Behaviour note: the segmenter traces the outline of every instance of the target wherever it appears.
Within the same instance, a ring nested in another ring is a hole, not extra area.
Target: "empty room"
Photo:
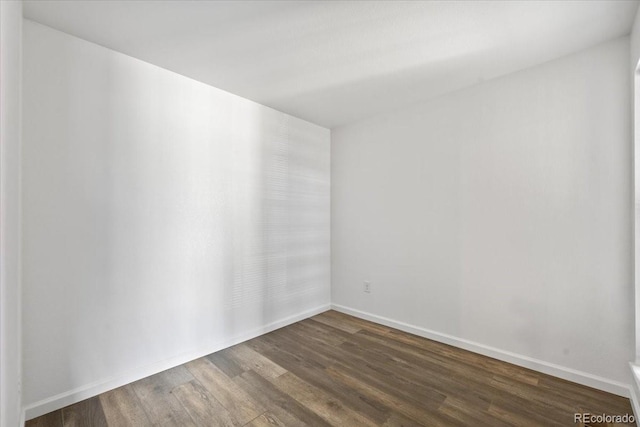
[[[640,412],[640,231],[640,112],[640,17],[637,0],[549,1],[350,1],[0,0],[0,427],[250,426],[425,426],[635,426]]]

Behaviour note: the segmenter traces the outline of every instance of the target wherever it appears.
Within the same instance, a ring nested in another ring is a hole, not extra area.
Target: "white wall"
[[[632,150],[630,128],[629,38],[621,38],[571,56],[479,85],[425,104],[332,130],[332,302],[342,308],[354,309],[391,323],[402,322],[416,331],[528,366],[625,395],[630,379],[628,363],[633,357]],[[364,280],[372,281],[372,293],[363,293]]]
[[[14,427],[19,425],[21,410],[21,388],[20,299],[20,155],[21,107],[20,103],[21,73],[22,3],[17,1],[0,1],[0,399],[0,426]]]
[[[330,301],[329,216],[329,134],[328,130],[124,55],[25,20],[24,44],[23,261],[24,313],[24,400],[30,417],[215,350],[328,307]]]

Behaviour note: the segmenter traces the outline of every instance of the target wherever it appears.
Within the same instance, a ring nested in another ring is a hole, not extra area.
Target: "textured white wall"
[[[583,380],[591,375],[616,384],[612,388],[624,393],[623,384],[630,384],[628,362],[633,358],[632,151],[630,129],[629,38],[622,38],[555,61],[442,97],[436,101],[332,130],[332,302],[515,354],[576,371]],[[363,280],[372,281],[372,294],[363,293]]]
[[[19,424],[21,407],[20,378],[21,353],[20,336],[20,151],[20,125],[21,107],[20,102],[22,18],[22,3],[15,1],[0,1],[0,213],[0,390],[0,426],[14,427]]]
[[[27,406],[117,378],[131,377],[155,364],[212,349],[262,330],[267,325],[326,306],[330,301],[329,141],[330,131],[124,55],[25,20],[24,59],[24,151],[23,155],[24,267],[24,399]]]

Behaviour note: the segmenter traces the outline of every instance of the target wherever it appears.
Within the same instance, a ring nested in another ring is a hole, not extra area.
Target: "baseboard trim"
[[[352,308],[337,304],[332,304],[332,309],[347,314],[420,336],[510,363],[577,383],[629,398],[631,391],[629,385],[585,372],[539,360],[530,357],[488,346],[475,342],[424,328]]]
[[[158,362],[133,370],[128,373],[80,387],[37,402],[24,407],[23,420],[29,420],[89,398],[158,373],[243,342],[326,311],[331,308],[330,304],[326,304],[279,320],[236,336],[231,339],[188,352],[179,356]]]

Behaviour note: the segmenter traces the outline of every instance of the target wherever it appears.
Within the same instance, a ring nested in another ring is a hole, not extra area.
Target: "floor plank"
[[[239,377],[234,378],[234,381],[258,400],[261,404],[288,426],[311,426],[326,427],[330,425],[315,413],[286,393],[278,389],[270,382],[260,375],[252,371],[247,371]]]
[[[282,364],[287,366],[290,371],[304,381],[331,395],[336,398],[344,405],[352,410],[362,414],[379,425],[384,423],[390,415],[389,409],[370,397],[334,380],[331,376],[327,375],[325,368],[332,364],[325,359],[320,360],[317,352],[303,345],[298,344],[297,339],[293,336],[284,341],[282,346],[265,350],[265,354],[275,360],[279,360]]]
[[[142,404],[131,385],[127,385],[105,393],[99,396],[102,408],[103,408],[108,425],[149,426],[151,423],[143,409]]]
[[[189,414],[196,424],[200,426],[209,425],[228,427],[240,426],[240,423],[234,421],[228,411],[198,382],[194,380],[173,389],[173,393]]]
[[[340,400],[328,394],[306,382],[289,372],[288,372],[272,380],[277,388],[293,397],[296,400],[317,414],[331,425],[368,426],[374,426],[377,425],[363,415],[348,408],[343,405]]]
[[[252,348],[244,344],[239,344],[229,349],[229,354],[242,369],[247,370],[252,370],[268,378],[274,378],[286,372],[286,370],[268,358],[252,349]]]
[[[26,427],[62,427],[62,411],[56,411],[44,415],[40,417],[27,421],[25,424]]]
[[[94,397],[62,409],[62,416],[63,426],[68,427],[104,427],[108,426],[100,401],[99,397]]]
[[[141,405],[150,421],[152,425],[163,426],[194,426],[196,425],[188,413],[171,392],[175,388],[194,379],[184,366],[180,366],[133,383],[132,386],[141,403]]]
[[[247,370],[235,362],[228,348],[219,352],[211,354],[206,357],[215,365],[229,377],[232,378],[243,373]]]
[[[286,425],[278,419],[275,415],[265,412],[256,418],[246,425],[248,427],[286,427]]]
[[[336,319],[323,313],[310,318],[315,321],[335,328],[347,333],[351,334],[357,332],[362,329],[361,327],[345,322]]]
[[[192,374],[213,397],[223,405],[238,425],[244,425],[266,411],[252,396],[242,389],[206,358],[202,358],[185,364]]]

